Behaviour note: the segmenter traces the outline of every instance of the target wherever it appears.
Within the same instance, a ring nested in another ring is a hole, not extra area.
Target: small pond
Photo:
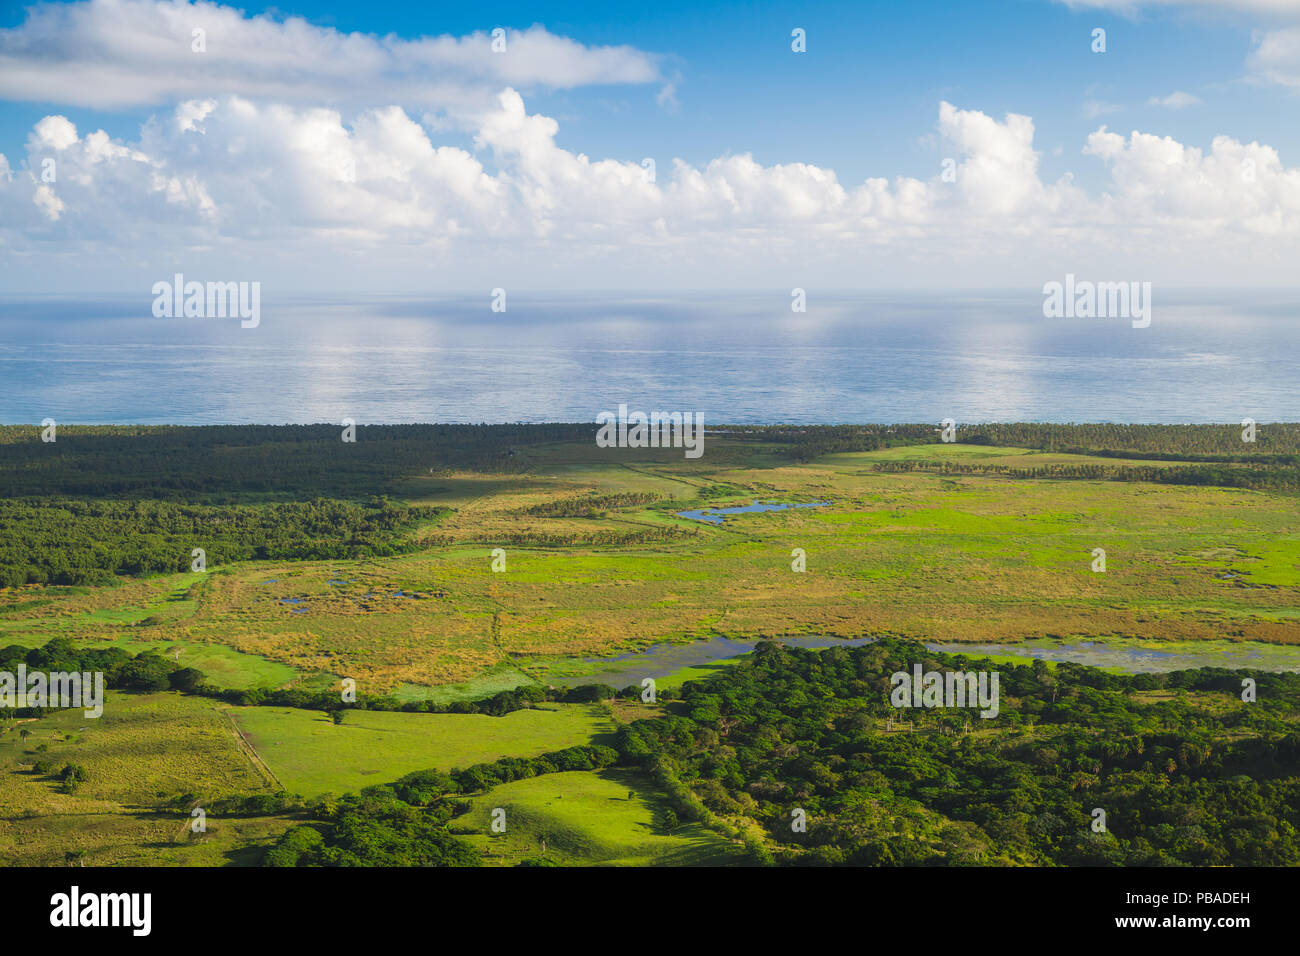
[[[723,524],[724,516],[737,514],[778,511],[797,508],[827,507],[830,503],[826,501],[803,503],[781,503],[756,501],[746,506],[737,506],[677,512],[677,516],[718,525]]]

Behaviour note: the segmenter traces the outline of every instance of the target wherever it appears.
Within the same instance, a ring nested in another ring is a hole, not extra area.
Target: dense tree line
[[[240,560],[313,560],[392,555],[415,547],[397,533],[416,522],[435,520],[449,509],[401,507],[376,497],[365,504],[323,500],[252,506],[191,505],[162,501],[84,501],[64,499],[0,500],[0,588],[33,583],[67,585],[111,583],[115,575],[167,573],[191,569],[193,548],[203,549],[208,568]]]
[[[277,689],[223,689],[208,683],[198,671],[192,671],[172,681],[173,688],[189,693],[217,698],[238,706],[264,706],[319,710],[333,713],[350,709],[409,713],[474,714],[501,716],[542,703],[591,703],[612,698],[617,692],[613,687],[603,684],[590,684],[558,688],[538,684],[524,685],[483,698],[440,703],[426,699],[403,699],[391,696],[357,694],[355,702],[343,703],[338,689],[314,690],[293,687]]]
[[[415,807],[384,792],[366,791],[332,803],[319,805],[317,821],[291,828],[266,854],[263,865],[275,867],[312,866],[478,866],[481,862],[481,853],[449,832],[446,826],[457,809],[447,800],[428,808]]]
[[[813,652],[766,644],[718,677],[685,685],[671,717],[623,726],[616,746],[677,790],[678,810],[691,818],[754,821],[766,829],[780,863],[891,865],[1017,864],[1046,865],[1295,865],[1300,858],[1300,674],[1257,674],[1259,702],[1241,703],[1242,673],[1215,668],[1160,675],[1113,675],[1078,665],[1008,667],[933,653],[912,642],[884,640],[872,645]],[[987,722],[964,710],[908,710],[905,719],[921,731],[882,732],[882,721],[898,714],[889,702],[889,675],[916,663],[928,670],[999,671],[1003,713]],[[1165,688],[1215,693],[1223,705],[1200,709],[1184,699],[1142,701],[1135,692]],[[797,807],[807,814],[807,832],[793,832],[790,813]],[[1096,807],[1107,812],[1106,832],[1091,829]]]
[[[867,451],[896,446],[928,443],[938,440],[939,430],[934,424],[866,425],[818,425],[710,426],[710,431],[733,441],[777,445],[784,456],[796,462],[806,462],[828,454]]]
[[[655,493],[643,492],[629,492],[624,493],[597,495],[584,495],[556,499],[519,509],[514,513],[538,517],[598,517],[612,510],[650,504],[664,500],[663,496]]]
[[[457,469],[508,473],[526,470],[526,462],[515,451],[527,445],[564,441],[594,442],[596,425],[423,425],[355,426],[355,442],[343,442],[341,426],[327,425],[132,426],[60,426],[54,442],[43,443],[37,426],[0,426],[0,497],[52,495],[80,498],[160,498],[190,502],[233,503],[254,499],[299,501],[322,497],[362,500],[372,494],[399,494],[411,477]]]
[[[1243,443],[1240,424],[1144,425],[1102,423],[998,423],[956,425],[956,443],[1017,447],[1078,454],[1157,458],[1171,460],[1295,464],[1300,452],[1300,423],[1272,423],[1257,426],[1254,443]],[[784,445],[784,454],[796,461],[808,461],[827,454],[878,450],[882,448],[937,442],[941,437],[938,423],[913,424],[710,426],[710,431],[734,441]]]
[[[155,653],[145,652],[134,655],[118,647],[78,647],[69,637],[55,637],[41,647],[31,648],[20,645],[10,645],[0,648],[0,671],[16,675],[19,664],[25,664],[28,672],[104,673],[104,688],[145,692],[173,689],[186,680],[201,675]],[[0,708],[0,715],[7,717],[36,717],[51,712],[53,708]]]
[[[1238,423],[1217,424],[1011,423],[958,426],[956,433],[957,441],[1085,454],[1121,454],[1129,458],[1139,452],[1170,460],[1194,460],[1203,456],[1225,456],[1231,460],[1248,460],[1271,455],[1300,455],[1300,423],[1273,423],[1257,425],[1254,443],[1242,442],[1242,426]]]
[[[890,474],[922,472],[950,476],[988,476],[1024,479],[1101,480],[1241,488],[1256,490],[1288,492],[1300,491],[1300,467],[1234,467],[1230,465],[1122,466],[1055,463],[1023,467],[934,460],[909,460],[875,463],[873,471]]]

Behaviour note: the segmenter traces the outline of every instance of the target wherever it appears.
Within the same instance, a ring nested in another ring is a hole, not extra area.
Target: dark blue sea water
[[[0,422],[121,423],[443,422],[588,421],[624,402],[633,410],[697,411],[717,423],[984,421],[1258,422],[1300,419],[1300,296],[1293,292],[1164,293],[1156,287],[1151,327],[1136,330],[1124,319],[1046,319],[1039,289],[998,293],[811,296],[806,314],[791,313],[789,294],[563,297],[510,294],[508,313],[491,313],[488,297],[430,300],[386,297],[310,301],[263,293],[261,324],[245,330],[233,319],[153,318],[151,296],[0,300]]]

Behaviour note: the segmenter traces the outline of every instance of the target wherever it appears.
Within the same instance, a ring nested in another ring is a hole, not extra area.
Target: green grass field
[[[717,865],[742,861],[740,846],[729,842],[697,824],[664,825],[665,802],[639,774],[611,770],[599,772],[569,772],[549,774],[503,784],[474,799],[469,813],[454,820],[451,828],[483,851],[488,865],[513,865],[525,859],[543,859],[563,865]],[[491,832],[492,810],[505,809],[505,833]]]
[[[244,735],[287,790],[309,798],[326,793],[341,794],[388,782],[417,770],[462,768],[506,756],[532,756],[580,744],[602,741],[614,729],[611,721],[595,706],[554,704],[497,717],[474,714],[416,714],[370,711],[350,711],[340,726],[320,712],[266,707],[231,708],[231,713]]]
[[[1172,642],[1224,638],[1300,645],[1300,539],[1291,495],[1222,488],[1084,480],[876,472],[881,461],[922,460],[1021,465],[1068,463],[1116,465],[1124,461],[1013,448],[935,444],[835,455],[797,466],[774,458],[769,452],[723,442],[697,462],[651,454],[610,456],[607,450],[556,443],[525,448],[533,473],[509,476],[463,473],[408,479],[410,500],[457,508],[431,528],[418,553],[350,561],[260,562],[154,579],[130,580],[115,588],[23,589],[0,596],[0,634],[14,642],[34,645],[57,633],[175,652],[225,687],[268,687],[353,677],[364,692],[449,701],[492,692],[551,673],[581,673],[583,659],[711,635],[751,638],[804,634],[895,633],[929,640],[1003,643],[1029,638],[1132,638]],[[589,518],[531,517],[520,510],[563,497],[648,491],[666,499]],[[682,504],[728,505],[760,499],[831,502],[826,508],[734,516],[718,527],[674,516]],[[585,540],[669,526],[683,536],[646,545],[582,544]],[[573,538],[565,545],[506,544],[507,571],[492,573],[491,550],[508,536]],[[1107,553],[1106,573],[1091,572],[1093,548]],[[806,553],[806,573],[790,571],[795,547]]]
[[[696,537],[654,548],[510,548],[507,573],[492,574],[488,549],[461,548],[369,563],[351,572],[359,587],[443,591],[438,601],[379,600],[360,611],[341,594],[315,590],[340,570],[304,567],[269,600],[243,582],[263,572],[240,572],[214,582],[210,602],[189,629],[199,641],[224,643],[308,673],[331,670],[382,689],[465,683],[509,662],[526,670],[529,659],[603,655],[660,641],[716,634],[753,638],[805,633],[844,635],[889,632],[939,640],[998,641],[1057,636],[1137,636],[1168,641],[1223,637],[1300,643],[1292,500],[1284,496],[1216,489],[979,478],[951,482],[934,476],[857,474],[809,467],[762,474],[769,491],[750,473],[726,475],[766,496],[816,495],[832,502],[828,509],[742,516],[720,527],[691,527]],[[1093,547],[1105,547],[1109,567],[1104,575],[1090,571]],[[798,547],[807,554],[807,573],[790,571],[791,550]],[[306,606],[298,615],[275,602],[278,597],[299,597]],[[472,518],[479,530],[501,519],[490,513]]]
[[[67,853],[81,853],[85,865],[213,865],[250,860],[255,848],[281,833],[290,823],[280,818],[207,819],[207,833],[191,834],[185,811],[168,805],[177,796],[194,793],[200,806],[216,797],[274,791],[273,785],[259,773],[240,746],[232,724],[213,701],[171,693],[135,695],[107,692],[102,717],[88,720],[80,710],[63,711],[31,722],[6,721],[0,734],[0,860],[7,865],[63,865]],[[53,775],[33,772],[34,762],[49,761],[58,769],[71,762],[85,767],[89,779],[73,794],[60,793]]]

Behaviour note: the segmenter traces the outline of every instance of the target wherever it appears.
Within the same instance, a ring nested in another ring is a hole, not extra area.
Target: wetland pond
[[[676,512],[677,516],[718,525],[723,525],[724,516],[735,514],[780,511],[795,508],[827,507],[831,502],[824,501],[804,503],[790,503],[762,502],[756,499],[752,504],[744,506],[734,506],[722,508],[713,508]]]
[[[1052,661],[1066,661],[1132,673],[1156,673],[1205,667],[1300,672],[1300,646],[1218,640],[1171,642],[1137,640],[1080,638],[1063,640],[1040,639],[1004,644],[926,643],[930,649],[969,656],[1002,656],[1029,657]]]
[[[687,644],[657,644],[643,650],[614,657],[589,659],[584,663],[594,669],[580,675],[549,677],[554,684],[565,686],[596,683],[606,683],[620,688],[632,684],[638,684],[645,677],[661,680],[686,668],[700,667],[741,656],[753,650],[759,641],[716,637]],[[875,638],[843,639],[828,637],[787,637],[779,640],[788,646],[805,648],[850,647],[871,643]]]
[[[1040,639],[1004,644],[926,643],[928,649],[973,657],[1040,658],[1049,661],[1067,661],[1130,673],[1153,673],[1204,667],[1300,672],[1300,646],[1225,641],[1161,642],[1079,638],[1075,639]],[[621,688],[649,677],[661,681],[687,668],[703,668],[750,653],[759,641],[717,637],[688,644],[661,644],[615,657],[587,659],[584,664],[591,669],[577,675],[553,675],[547,679],[561,687],[600,682]],[[875,638],[844,639],[829,637],[788,637],[777,639],[787,646],[818,649],[837,646],[853,647],[871,643]]]

